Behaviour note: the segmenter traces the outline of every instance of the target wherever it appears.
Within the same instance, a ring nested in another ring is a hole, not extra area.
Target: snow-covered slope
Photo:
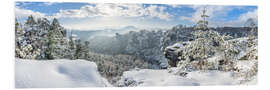
[[[83,60],[62,60],[64,59],[58,60],[42,61],[30,60],[16,59],[15,62],[16,63],[15,68],[15,87],[18,88],[58,88],[81,87],[104,87],[111,86],[107,81],[106,79],[101,77],[97,70],[97,67],[95,63]]]
[[[105,87],[112,86],[105,78],[101,77],[97,70],[96,64],[92,62],[83,60],[63,60],[65,59],[57,60],[52,60],[40,61],[32,60],[16,59],[15,72],[15,84],[16,88],[58,88],[81,87]],[[195,71],[187,72],[187,74],[181,77],[179,73],[179,68],[170,68],[168,69],[157,70],[149,69],[136,69],[129,71],[124,72],[120,80],[117,84],[124,87],[129,86],[183,86],[216,85],[255,85],[257,82],[257,77],[256,75],[248,79],[250,81],[242,82],[245,78],[238,77],[237,72],[227,72],[214,70],[206,71]],[[250,66],[250,64],[245,63],[241,63],[237,66],[241,67]]]
[[[213,85],[251,85],[249,84],[253,85],[256,84],[257,80],[257,78],[255,77],[249,82],[245,83],[241,83],[241,78],[234,77],[235,72],[227,72],[212,70],[214,71],[196,71],[188,72],[188,74],[184,77],[181,76],[176,74],[175,71],[177,71],[177,68],[170,68],[172,69],[162,70],[156,70],[144,69],[140,69],[129,71],[124,72],[124,73],[120,81],[119,82],[119,86],[186,86]]]
[[[135,70],[124,72],[124,73],[120,81],[119,82],[119,86],[181,86],[187,86],[200,85],[196,81],[178,76],[168,73],[168,70],[154,70],[146,69],[143,69],[139,70]]]

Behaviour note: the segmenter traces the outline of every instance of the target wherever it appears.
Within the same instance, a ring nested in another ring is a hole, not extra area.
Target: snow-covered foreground
[[[104,87],[111,86],[107,81],[107,80],[101,77],[97,70],[97,67],[95,63],[83,60],[54,60],[42,61],[28,60],[16,59],[15,62],[16,63],[15,68],[15,87],[18,88],[59,88],[80,87]]]
[[[177,73],[174,72],[178,70],[176,68],[172,68],[169,70],[154,70],[144,69],[140,69],[124,72],[123,76],[119,82],[120,85],[123,86],[188,86],[215,85],[255,85],[257,82],[257,77],[254,77],[253,80],[250,81],[246,83],[241,83],[242,78],[233,77],[235,73],[231,72],[214,71],[196,71],[190,72],[184,77],[181,76],[176,74]]]
[[[32,60],[16,59],[15,74],[15,84],[16,88],[58,88],[81,87],[104,87],[113,86],[104,78],[98,73],[96,64],[92,62],[83,60],[54,60],[40,61]],[[188,72],[185,77],[181,76],[177,74],[179,70],[176,68],[171,68],[169,69],[158,70],[144,69],[136,69],[129,71],[124,72],[124,73],[120,80],[117,84],[120,86],[180,86],[188,86],[211,85],[255,85],[257,82],[257,76],[251,78],[250,81],[244,83],[240,83],[243,78],[235,77],[236,76],[234,72],[210,71],[196,71]]]

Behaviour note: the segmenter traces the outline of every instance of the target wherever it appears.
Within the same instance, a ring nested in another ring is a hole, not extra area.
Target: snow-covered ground
[[[257,82],[257,77],[252,77],[254,78],[250,81],[245,83],[241,83],[241,80],[243,79],[234,76],[235,73],[234,72],[230,72],[216,71],[215,70],[211,71],[196,71],[190,72],[184,77],[181,76],[176,74],[175,71],[177,71],[177,68],[170,68],[172,69],[164,70],[160,70],[140,69],[135,69],[131,71],[125,71],[120,81],[119,82],[120,86],[199,86],[204,85],[202,86],[209,85],[255,85]]]
[[[113,86],[104,78],[98,73],[96,64],[92,62],[83,60],[63,60],[65,59],[58,60],[54,60],[40,61],[32,60],[16,59],[15,74],[15,84],[16,88],[59,88],[82,87],[106,87]],[[232,72],[226,72],[213,70],[211,71],[196,71],[188,72],[184,77],[179,75],[179,68],[170,68],[168,69],[157,70],[147,69],[132,69],[134,70],[124,72],[120,80],[117,84],[120,86],[188,86],[211,85],[255,85],[257,82],[257,76],[250,78],[248,82],[240,82],[244,79],[237,77],[236,73]],[[243,67],[243,65],[249,65],[244,62],[238,67]]]
[[[97,67],[95,63],[83,60],[63,60],[65,59],[58,60],[38,61],[34,60],[30,60],[16,59],[15,62],[15,87],[18,88],[59,88],[80,87],[104,87],[111,86],[107,81],[106,79],[101,77],[97,70]]]

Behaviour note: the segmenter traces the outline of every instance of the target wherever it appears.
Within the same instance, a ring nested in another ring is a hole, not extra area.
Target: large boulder
[[[184,48],[184,45],[185,47],[188,43],[183,42],[181,43],[175,43],[174,45],[166,47],[164,51],[164,54],[165,56],[168,60],[168,64],[172,67],[176,67],[178,62],[182,60],[181,58],[178,58],[182,56]]]

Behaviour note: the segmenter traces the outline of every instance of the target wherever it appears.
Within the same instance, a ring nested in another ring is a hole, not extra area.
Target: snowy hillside
[[[245,83],[241,83],[241,80],[243,79],[235,77],[235,73],[233,72],[213,71],[205,71],[207,72],[201,71],[197,71],[189,72],[186,76],[182,77],[182,76],[176,74],[175,71],[177,71],[177,68],[170,68],[172,69],[162,70],[140,69],[136,69],[131,71],[124,72],[123,76],[119,82],[119,86],[127,86],[131,87],[136,86],[199,86],[204,85],[202,86],[209,85],[255,85],[257,81],[257,76],[253,77],[251,81]]]
[[[60,60],[40,61],[32,60],[16,59],[15,62],[15,87],[18,88],[63,88],[63,87],[67,88],[72,87],[104,87],[111,86],[107,81],[107,80],[101,77],[97,70],[97,67],[95,63],[87,61],[81,60],[66,60],[62,59]]]

